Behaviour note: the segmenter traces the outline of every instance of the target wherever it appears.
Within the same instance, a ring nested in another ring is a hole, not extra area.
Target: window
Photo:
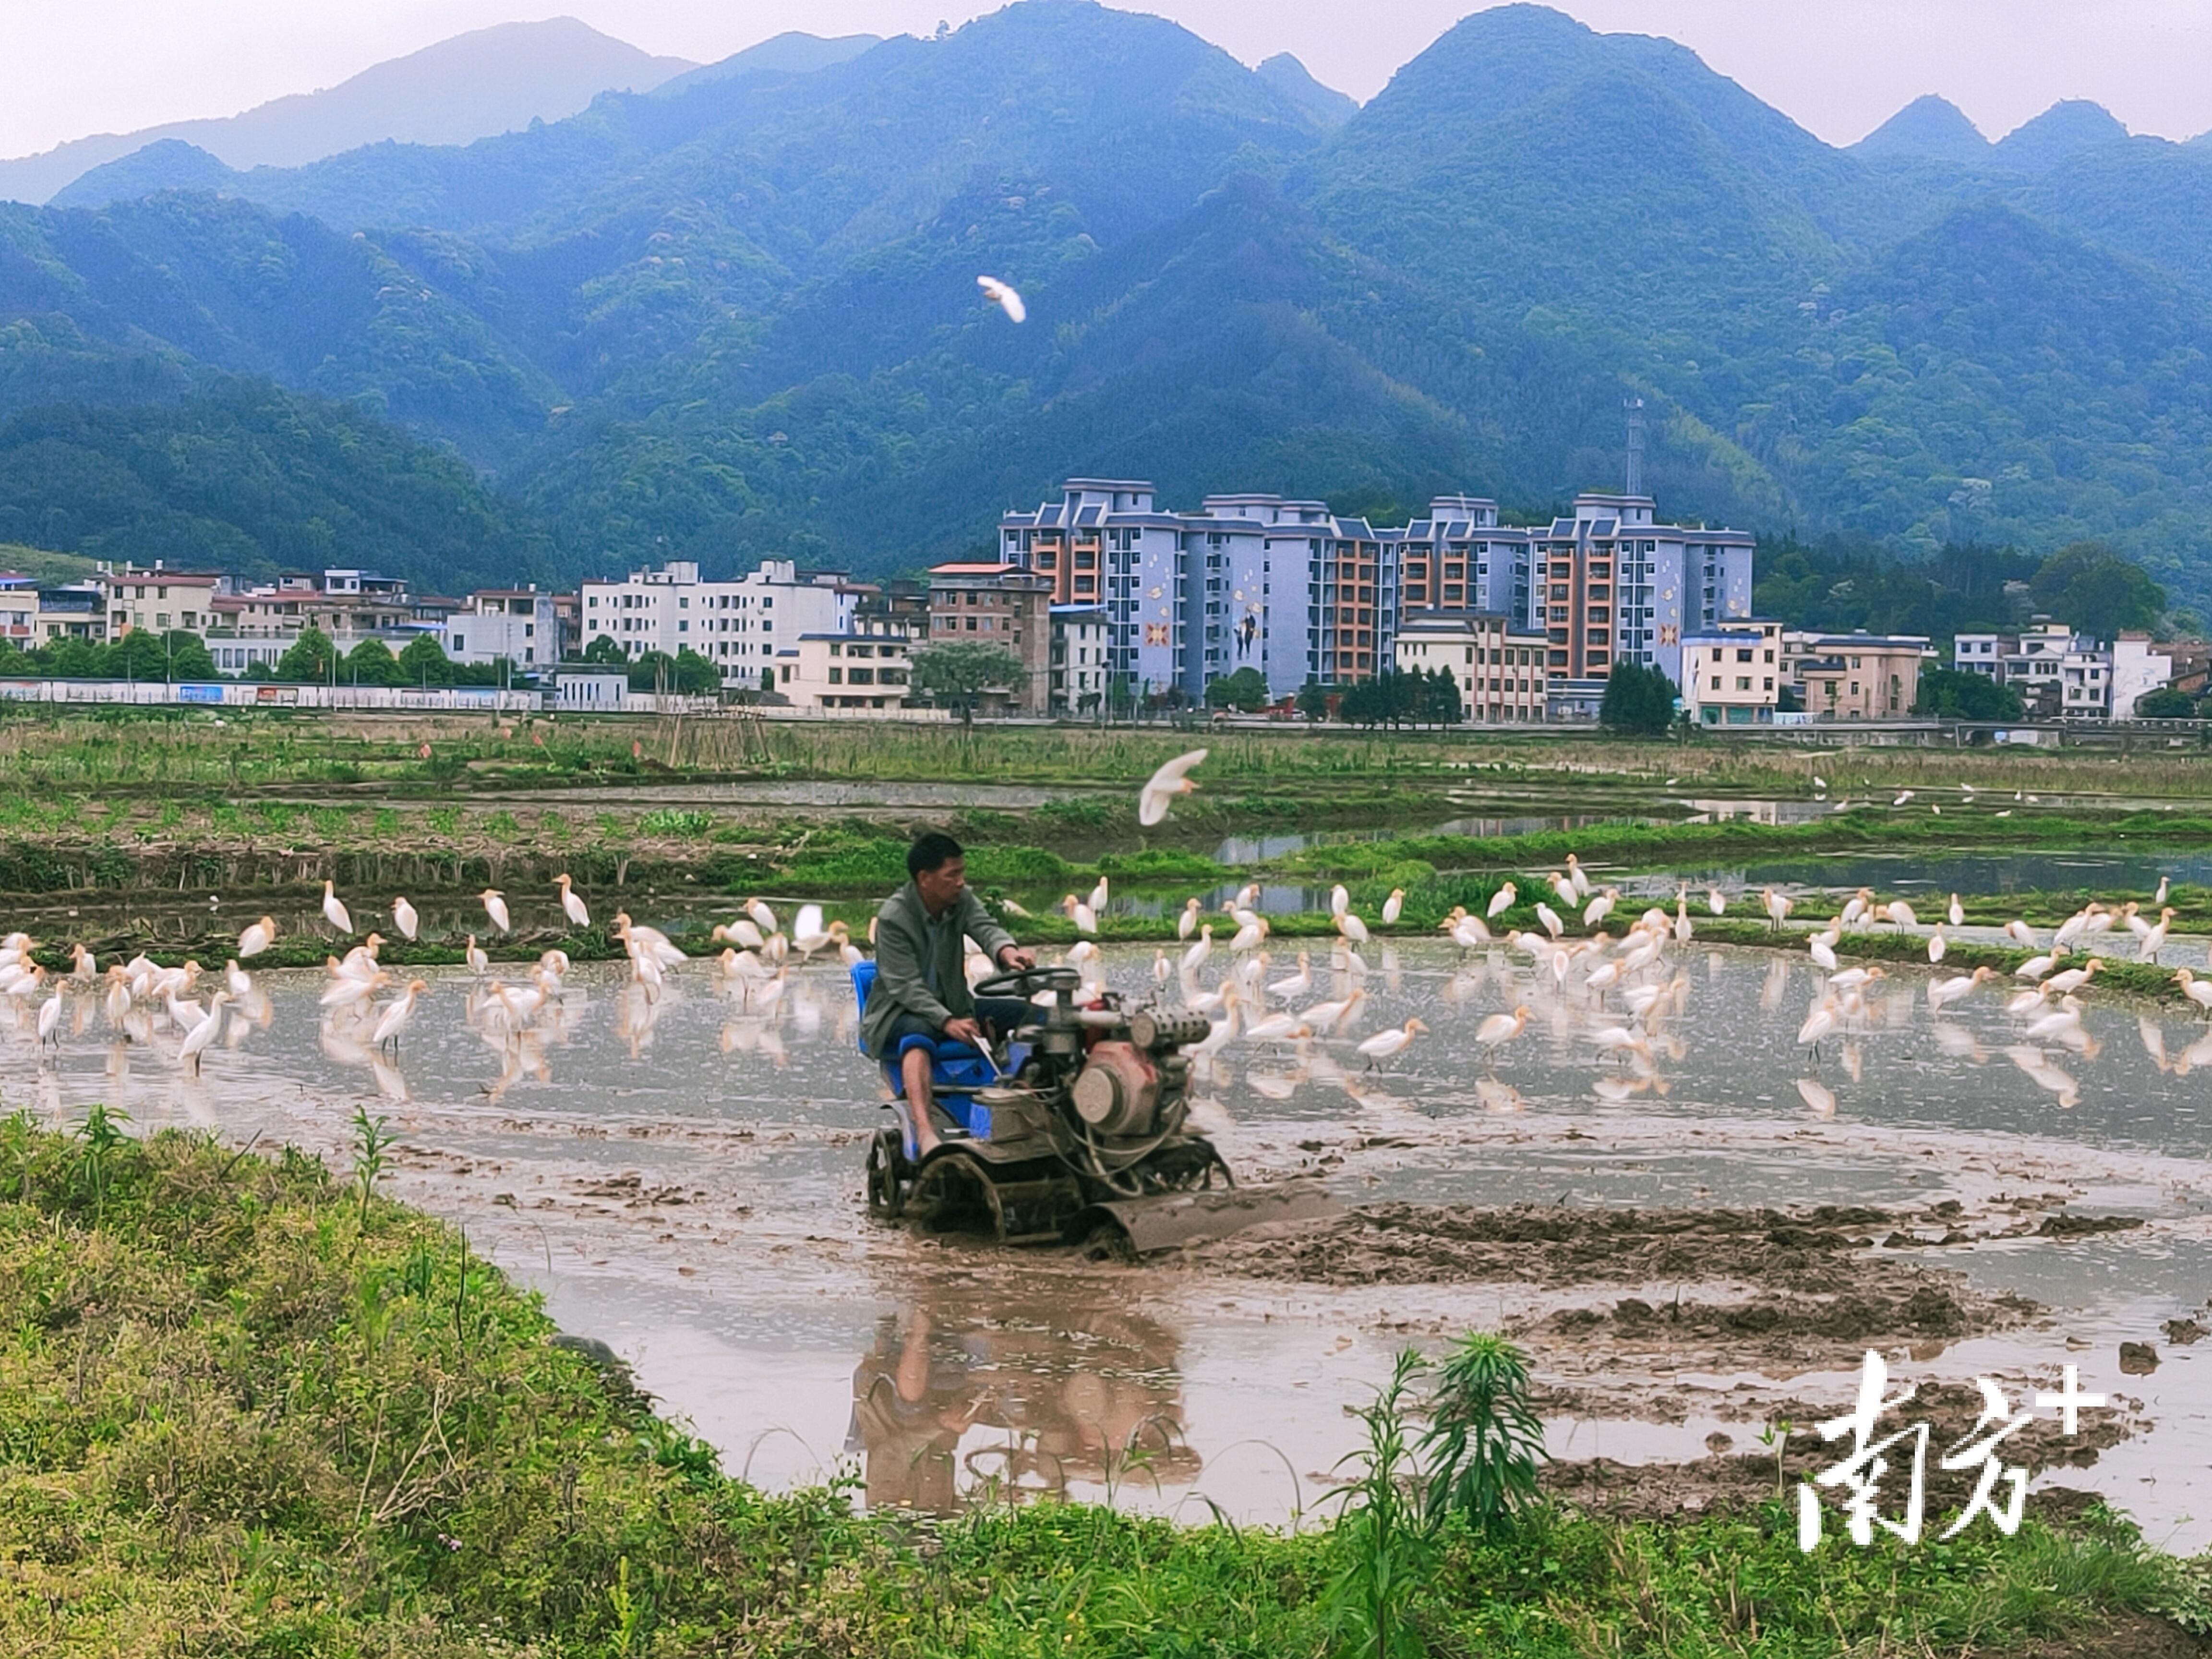
[[[1751,688],[1751,678],[1747,676],[1738,676],[1736,682],[1736,690],[1741,692],[1748,692]]]

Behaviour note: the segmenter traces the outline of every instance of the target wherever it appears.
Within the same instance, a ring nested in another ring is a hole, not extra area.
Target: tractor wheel
[[[897,1221],[904,1210],[906,1189],[898,1168],[903,1148],[900,1132],[895,1128],[879,1129],[872,1139],[867,1157],[866,1185],[869,1212],[872,1218],[883,1221]]]

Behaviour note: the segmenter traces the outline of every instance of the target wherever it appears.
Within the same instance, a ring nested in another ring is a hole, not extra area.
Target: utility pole
[[[1642,495],[1644,447],[1644,404],[1640,398],[1631,397],[1623,400],[1626,412],[1627,436],[1625,493],[1632,496]]]

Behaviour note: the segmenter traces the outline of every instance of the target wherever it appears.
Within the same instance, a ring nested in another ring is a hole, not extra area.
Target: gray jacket
[[[882,905],[878,916],[875,945],[878,975],[870,994],[860,1036],[870,1054],[880,1053],[890,1026],[901,1013],[913,1013],[939,1029],[950,1020],[972,1015],[975,1003],[966,979],[963,936],[969,937],[995,963],[1003,949],[1018,942],[992,916],[971,890],[965,889],[935,930],[937,994],[930,992],[927,958],[933,947],[927,908],[911,880]]]

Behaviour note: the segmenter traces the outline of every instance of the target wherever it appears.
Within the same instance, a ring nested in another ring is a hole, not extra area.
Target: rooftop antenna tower
[[[1626,418],[1627,440],[1625,493],[1632,497],[1644,494],[1643,472],[1644,446],[1644,404],[1641,398],[1624,398]]]

